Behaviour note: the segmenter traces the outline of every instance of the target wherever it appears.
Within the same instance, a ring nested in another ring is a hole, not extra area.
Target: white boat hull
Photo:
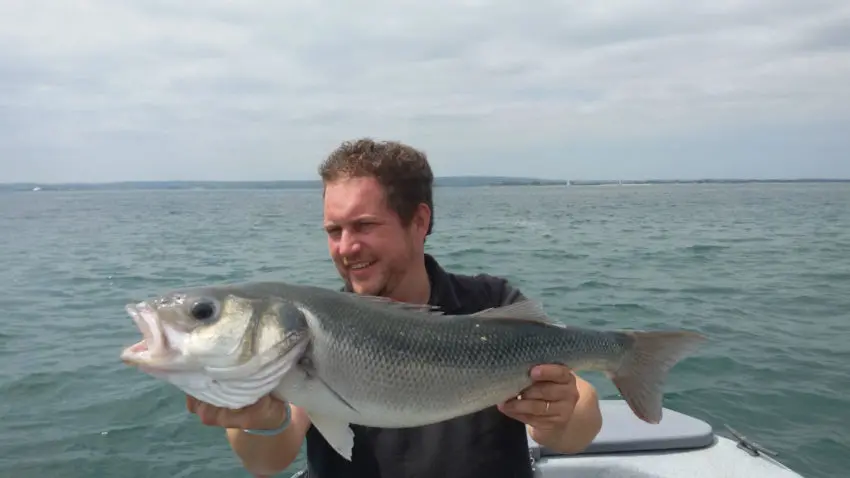
[[[803,477],[763,453],[750,453],[746,447],[739,447],[737,442],[714,433],[710,425],[698,419],[665,408],[662,423],[655,425],[648,424],[635,417],[624,402],[619,400],[601,400],[603,428],[592,444],[582,453],[574,455],[561,455],[542,448],[529,437],[529,447],[535,470],[535,477],[542,478],[801,478]]]

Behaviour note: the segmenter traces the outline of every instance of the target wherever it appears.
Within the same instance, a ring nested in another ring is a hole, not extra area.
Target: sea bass
[[[306,410],[316,428],[342,457],[351,460],[354,436],[349,424],[389,428],[417,427],[480,411],[516,396],[531,383],[529,370],[538,364],[559,363],[577,370],[600,370],[612,380],[637,417],[652,424],[662,419],[662,387],[669,370],[705,339],[701,334],[689,331],[600,331],[561,325],[552,320],[537,302],[528,300],[468,315],[445,315],[432,306],[412,304],[311,286],[277,282],[257,282],[181,289],[125,307],[145,338],[122,351],[122,361],[176,386],[188,394],[219,407],[236,409],[248,406],[270,393]]]

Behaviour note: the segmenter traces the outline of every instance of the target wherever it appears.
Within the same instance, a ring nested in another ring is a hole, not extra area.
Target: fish
[[[351,461],[354,435],[350,424],[386,428],[418,427],[481,411],[516,396],[531,384],[530,369],[539,364],[563,364],[576,371],[599,371],[611,380],[638,419],[655,425],[662,420],[663,386],[670,369],[707,339],[695,330],[600,330],[564,325],[550,317],[539,302],[528,299],[470,314],[448,315],[435,306],[394,301],[390,299],[289,282],[266,281],[183,287],[124,307],[144,338],[122,350],[122,362],[212,405],[232,409],[247,407],[269,393],[306,411],[315,427],[341,456]]]

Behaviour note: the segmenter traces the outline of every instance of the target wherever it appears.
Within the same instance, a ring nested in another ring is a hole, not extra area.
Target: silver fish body
[[[180,290],[128,309],[138,317],[146,310],[147,328],[174,329],[179,322],[187,328],[192,321],[191,307],[205,301],[218,311],[201,321],[183,339],[181,373],[147,369],[151,374],[170,381],[191,395],[219,406],[239,408],[250,404],[269,392],[308,411],[313,424],[339,453],[350,460],[354,438],[349,423],[388,428],[427,425],[467,414],[504,402],[531,384],[529,370],[537,364],[562,363],[575,370],[603,371],[614,383],[637,416],[651,424],[661,420],[663,382],[670,368],[705,339],[699,334],[687,331],[602,331],[557,325],[534,301],[525,301],[468,315],[444,315],[427,306],[400,303],[321,288],[273,282]]]

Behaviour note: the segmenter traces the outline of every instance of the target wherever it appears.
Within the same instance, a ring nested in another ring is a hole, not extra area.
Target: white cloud
[[[503,172],[529,174],[527,168],[511,166],[522,151],[535,151],[537,175],[562,175],[576,171],[596,177],[624,158],[557,158],[557,150],[571,145],[642,144],[649,140],[662,142],[715,130],[848,121],[850,107],[850,5],[840,1],[763,0],[690,3],[665,0],[589,2],[375,1],[239,2],[98,1],[20,0],[0,3],[0,126],[8,133],[0,136],[1,180],[100,180],[123,179],[313,177],[317,161],[340,141],[362,135],[405,140],[428,150],[438,174]],[[706,170],[695,158],[690,165],[680,162],[674,175],[685,176]],[[658,176],[661,163],[647,159],[633,171]],[[484,157],[499,159],[502,150],[507,165],[481,170]],[[818,175],[850,173],[839,165]]]

